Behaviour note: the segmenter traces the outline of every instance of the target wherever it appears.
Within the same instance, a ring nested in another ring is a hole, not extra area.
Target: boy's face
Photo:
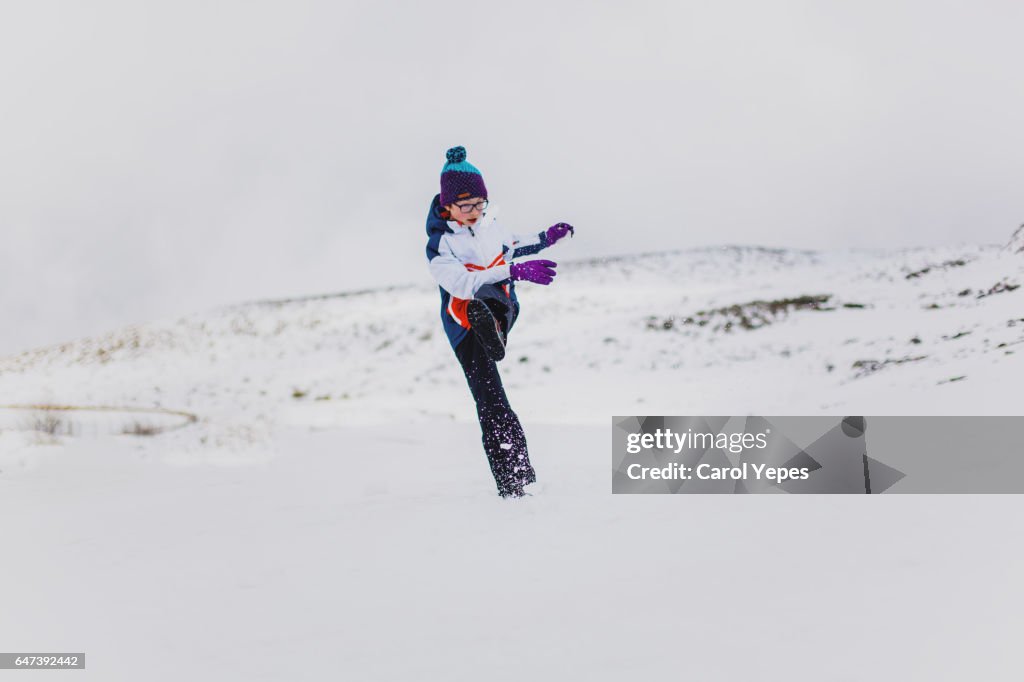
[[[458,221],[461,224],[472,225],[479,221],[483,214],[482,204],[487,201],[480,197],[471,197],[473,198],[463,199],[458,201],[445,207],[454,220]]]

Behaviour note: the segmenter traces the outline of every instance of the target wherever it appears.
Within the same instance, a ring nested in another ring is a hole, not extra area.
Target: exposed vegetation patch
[[[949,260],[937,265],[929,265],[919,270],[908,273],[905,277],[907,279],[911,279],[918,278],[934,270],[942,270],[966,265],[968,261],[961,259],[956,259],[954,260]]]
[[[124,428],[123,433],[127,435],[148,436],[158,435],[162,430],[161,428],[155,425],[137,421]]]
[[[907,356],[900,358],[891,358],[883,360],[876,360],[872,359],[862,360],[858,360],[852,363],[852,367],[856,372],[855,376],[859,378],[876,372],[890,365],[896,365],[923,360],[929,356],[924,355],[919,356]]]
[[[1007,292],[1011,292],[1019,288],[1020,284],[1015,284],[1009,283],[1004,280],[996,283],[991,288],[984,292],[979,293],[977,297],[979,299],[995,294]]]
[[[75,436],[105,433],[141,435],[154,435],[183,427],[199,420],[196,415],[188,412],[162,408],[150,408],[49,404],[18,404],[14,405],[0,405],[0,427],[34,432],[51,436]]]
[[[72,435],[72,426],[62,418],[59,412],[40,406],[31,415],[23,427],[29,430],[50,435],[50,436],[61,434]]]
[[[1023,224],[1015,230],[1009,241],[1004,248],[1004,250],[1014,253],[1024,253],[1024,224]]]
[[[825,295],[805,295],[796,297],[776,299],[768,301],[759,300],[708,310],[702,310],[691,316],[685,317],[667,316],[669,317],[648,316],[646,328],[654,330],[670,330],[690,326],[707,327],[715,331],[729,332],[736,328],[747,330],[754,330],[768,325],[796,310],[832,311],[837,308],[826,305],[833,296]],[[864,307],[864,304],[853,304],[847,307]]]

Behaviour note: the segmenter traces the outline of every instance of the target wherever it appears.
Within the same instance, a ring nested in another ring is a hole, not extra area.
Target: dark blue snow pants
[[[509,404],[496,364],[478,342],[474,333],[470,332],[455,348],[455,353],[462,367],[475,402],[485,451],[499,494],[506,495],[537,479],[529,459],[526,438],[519,419]],[[475,298],[484,300],[501,325],[507,337],[519,313],[502,289],[493,285],[487,285],[476,292]]]

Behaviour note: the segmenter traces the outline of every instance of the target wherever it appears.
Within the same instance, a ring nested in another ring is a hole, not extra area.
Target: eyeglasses
[[[486,200],[485,200],[472,204],[455,204],[460,210],[464,214],[470,213],[475,209],[482,211],[487,208],[489,202]]]

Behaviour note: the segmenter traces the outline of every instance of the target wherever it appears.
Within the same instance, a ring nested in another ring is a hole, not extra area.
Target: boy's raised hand
[[[556,262],[548,260],[533,260],[510,265],[510,274],[512,279],[516,281],[527,281],[539,284],[546,285],[551,283],[556,274],[554,269],[557,265]]]
[[[567,223],[557,223],[547,229],[546,234],[548,245],[552,245],[570,233],[574,234],[574,230],[573,226]]]

